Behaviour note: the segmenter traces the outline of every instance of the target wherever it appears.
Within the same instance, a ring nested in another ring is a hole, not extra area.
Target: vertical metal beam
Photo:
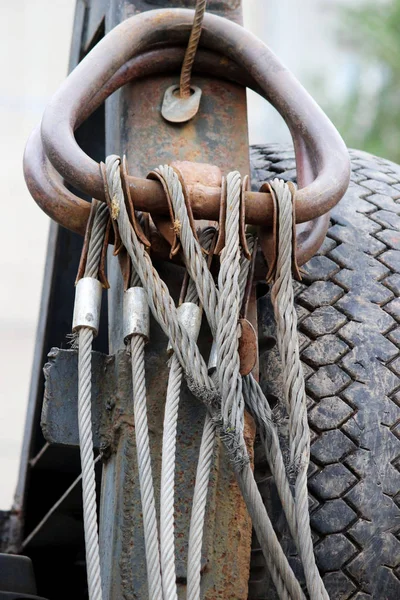
[[[106,153],[127,154],[131,174],[144,176],[158,164],[181,159],[216,164],[224,173],[236,167],[245,176],[249,171],[246,100],[245,91],[232,83],[197,76],[193,82],[204,90],[200,110],[196,118],[184,125],[172,125],[163,120],[160,112],[164,91],[179,79],[177,75],[145,78],[126,86],[106,102]],[[120,428],[117,446],[103,467],[100,526],[105,600],[147,598],[146,568],[135,448],[132,427],[127,424]],[[218,447],[213,471],[204,544],[202,597],[208,599],[233,597],[238,600],[246,600],[251,538],[251,525],[233,475],[222,450]],[[193,458],[198,450],[205,413],[203,406],[184,388],[182,395],[177,463],[177,579],[180,598],[185,598],[187,541],[192,489],[197,463]],[[152,322],[151,338],[146,356],[153,473],[156,480],[156,500],[159,501],[159,490],[163,412],[168,374],[166,349],[167,341],[157,324]],[[108,268],[111,290],[109,294],[109,334],[110,352],[114,353],[123,347],[121,315],[122,284],[116,259],[109,253]],[[105,23],[106,32],[123,20],[141,11],[164,7],[171,8],[171,3],[164,0],[115,2],[110,4]],[[209,0],[208,10],[241,23],[241,0]],[[157,267],[177,299],[183,270],[162,263]],[[173,7],[194,7],[194,0],[175,0]],[[210,332],[202,331],[199,344],[210,344]]]
[[[38,489],[32,479],[31,461],[46,444],[40,428],[40,418],[44,387],[43,368],[47,354],[52,346],[63,345],[66,334],[70,332],[74,295],[74,285],[82,243],[81,237],[51,221],[48,240],[40,307],[39,311],[30,387],[18,478],[11,518],[11,530],[8,551],[18,551],[22,540],[36,524],[36,506],[43,503],[43,490]],[[104,132],[103,119],[100,110],[95,113],[76,134],[80,144],[92,156],[97,154],[100,160],[104,151]],[[83,41],[87,32],[86,22],[87,6],[83,0],[77,0],[76,5],[68,71],[72,70],[79,62],[83,53]],[[96,343],[96,347],[104,351],[107,347],[106,337],[102,333]]]

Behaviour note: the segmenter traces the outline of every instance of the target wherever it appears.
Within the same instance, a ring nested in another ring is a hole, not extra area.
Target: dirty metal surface
[[[135,463],[134,426],[132,395],[131,362],[126,350],[121,350],[113,357],[96,352],[92,352],[92,420],[95,448],[100,449],[105,465],[112,454],[118,452]],[[77,377],[78,351],[53,349],[49,355],[49,361],[45,367],[46,385],[41,424],[45,438],[51,444],[79,446],[77,407]],[[187,525],[187,507],[192,498],[192,489],[195,476],[200,438],[206,410],[184,387],[182,393],[180,416],[178,424],[177,473],[176,478],[177,516],[177,576],[181,581],[186,578]],[[163,416],[163,400],[166,394],[167,380],[162,378],[149,377],[148,397],[156,396],[158,402],[153,406],[155,413],[149,413],[150,431],[150,441],[154,454],[152,465],[155,479],[160,482],[162,430],[160,426]],[[138,526],[134,532],[127,527],[125,521],[138,518],[141,513],[140,501],[135,493],[134,471],[127,477],[121,464],[120,476],[123,505],[115,507],[118,513],[119,524],[128,535],[132,534],[131,542],[136,550],[142,543],[142,531]],[[167,363],[168,357],[166,347],[150,343],[146,349],[146,369],[148,374],[159,368],[159,362]],[[127,575],[127,588],[133,588],[140,598],[146,595],[146,581],[142,573],[133,568],[133,579]],[[212,521],[216,516],[212,509],[209,517]],[[214,487],[218,479],[214,474]],[[157,487],[157,499],[159,502],[159,491]],[[117,572],[113,568],[112,577]],[[126,509],[126,502],[131,507]],[[123,561],[122,570],[126,569]]]
[[[224,17],[239,24],[242,24],[242,0],[208,0],[207,5],[207,11]],[[196,0],[174,0],[173,4],[164,0],[137,0],[131,8],[127,10],[126,18],[137,13],[158,8],[195,8],[195,4]]]
[[[106,153],[127,154],[129,173],[142,177],[161,163],[179,159],[216,164],[226,171],[234,166],[246,174],[249,170],[246,100],[243,88],[225,81],[196,78],[195,84],[202,88],[202,101],[199,113],[190,123],[173,126],[161,117],[160,110],[165,89],[179,81],[179,68],[175,74],[149,77],[125,86],[106,101]],[[147,598],[146,569],[134,442],[131,429],[125,427],[120,430],[115,447],[103,469],[100,535],[103,551],[104,593],[107,600]],[[231,469],[221,450],[217,446],[210,491],[203,551],[202,599],[226,598],[226,591],[239,600],[247,600],[247,594],[251,537],[251,526]],[[178,439],[176,511],[177,540],[177,582],[179,599],[186,597],[186,571],[187,539],[195,468],[205,414],[205,410],[183,385],[179,421],[187,426],[180,428]],[[152,318],[150,340],[146,348],[148,414],[151,420],[150,428],[156,498],[159,502],[160,469],[163,415],[168,376],[167,353],[167,339]],[[111,286],[109,297],[109,328],[110,352],[115,353],[124,348],[121,315],[123,287],[116,259],[109,254],[108,273]],[[126,3],[122,6],[115,1],[106,18],[106,31],[133,14],[134,10],[156,8],[167,3]],[[156,260],[157,269],[170,288],[173,297],[178,301],[184,269]],[[207,8],[240,20],[241,10],[240,2],[211,2]],[[206,327],[199,335],[199,346],[207,356],[211,344],[211,336]],[[211,140],[210,133],[214,127],[220,134]],[[192,7],[194,2],[179,2],[175,4]]]
[[[347,187],[349,175],[349,161],[344,143],[329,120],[297,81],[280,63],[267,47],[240,27],[211,15],[205,15],[201,46],[237,61],[243,69],[247,69],[266,97],[284,117],[292,134],[296,152],[298,177],[300,188],[296,200],[296,211],[300,223],[311,220],[324,214],[337,203]],[[126,21],[100,42],[63,84],[45,110],[41,129],[42,139],[49,159],[59,172],[73,185],[99,199],[104,199],[104,192],[97,164],[80,150],[73,137],[73,129],[79,117],[80,110],[93,95],[93,90],[100,90],[127,60],[140,51],[151,49],[155,45],[165,43],[182,43],[190,30],[193,13],[179,9],[175,11],[156,11]],[[152,105],[148,104],[146,114],[151,118]],[[155,132],[148,131],[149,136],[157,138]],[[303,180],[311,180],[308,185],[303,186]]]
[[[103,571],[106,575],[104,595],[108,600],[146,598],[143,536],[140,525],[140,510],[132,424],[129,420],[119,427],[103,469],[100,531],[103,551],[102,560]],[[41,365],[50,347],[60,343],[69,329],[72,312],[73,284],[79,258],[74,236],[69,232],[54,225],[55,242],[50,251],[53,268],[48,277],[43,315],[43,331],[37,349],[37,367],[34,377],[31,407],[32,418],[27,423],[26,459],[23,464],[22,487],[27,483],[27,462],[32,456],[28,508],[28,535],[51,506],[52,498],[43,498],[40,485],[34,488],[32,473],[38,483],[60,476],[60,493],[65,492],[59,471],[67,458],[54,457],[51,450],[62,446],[49,446],[38,434],[42,384],[40,376]],[[204,547],[208,562],[203,571],[204,598],[224,598],[227,590],[233,598],[247,599],[247,586],[251,527],[238,490],[231,476],[231,471],[218,449],[216,456]],[[57,553],[51,544],[51,531],[57,527],[61,537],[68,532],[64,512],[69,515],[68,503],[62,504],[47,522],[46,545],[38,549],[31,542],[26,549],[37,557],[36,566],[43,595],[54,596],[53,582],[63,579],[66,583],[56,594],[61,598],[84,598],[84,592],[80,541],[65,551],[62,543],[57,545]],[[138,147],[135,142],[131,98],[133,86],[127,86],[107,102],[106,135],[107,140],[105,148],[101,109],[83,127],[85,138],[78,132],[81,147],[96,160],[101,160],[109,152],[126,152],[131,158],[130,168],[134,174],[139,165],[134,160]],[[138,10],[147,10],[164,4],[112,0],[106,3],[78,1],[71,66],[75,65],[101,35]],[[165,357],[166,341],[156,324],[152,323],[152,351],[147,347],[149,370],[148,383],[155,471],[159,472],[162,417],[168,371]],[[225,87],[217,81],[213,93],[219,87],[237,108],[231,114],[236,123],[234,129],[226,117],[228,134],[240,136],[236,157],[230,155],[223,138],[218,142],[224,150],[227,169],[238,165],[244,173],[248,172],[248,157],[245,94],[237,85],[227,83]],[[111,324],[109,340],[112,351],[122,349],[122,325],[119,311],[121,290],[118,264],[110,257],[108,274],[115,291],[109,294]],[[194,452],[199,443],[203,416],[196,421],[192,412],[191,429],[182,434],[186,453]],[[228,15],[238,22],[241,18],[240,1],[209,1],[209,10]],[[172,285],[177,299],[183,270],[173,266],[159,265],[160,274]],[[63,184],[57,174],[52,192],[63,211],[63,199],[68,199],[72,193]],[[182,522],[178,519],[180,531],[187,530],[189,520],[187,496],[182,492],[180,503]],[[185,460],[178,469],[185,493],[193,484],[193,476],[188,482],[183,478],[190,473]],[[179,597],[185,596],[184,558],[179,561]],[[164,159],[154,146],[154,155],[149,156],[149,168],[155,166]],[[128,378],[125,366],[117,362],[119,379],[126,382]],[[75,195],[74,208],[86,214],[85,203]],[[201,335],[202,346],[212,343],[206,329]],[[71,295],[59,291],[58,279],[62,279],[64,287],[71,290]],[[189,405],[194,400],[184,389],[183,402]],[[58,434],[47,419],[49,437]],[[175,146],[179,148],[177,139],[185,133],[181,128],[175,135]],[[42,465],[46,466],[39,480],[35,471]],[[182,557],[186,553],[185,538],[179,548]],[[169,85],[178,80],[178,68],[175,76],[170,76]],[[51,326],[60,320],[63,326],[56,330]],[[251,427],[247,431],[251,446],[253,433]],[[74,501],[73,518],[80,509]],[[239,574],[240,580],[232,579],[232,570]],[[140,152],[146,152],[146,134]],[[178,2],[177,5],[192,6],[193,2]],[[199,131],[205,126],[201,118],[197,125]],[[65,260],[63,255],[71,250],[73,256]],[[148,119],[148,128],[156,125]],[[81,569],[78,583],[77,564]],[[205,410],[195,404],[196,411]],[[136,579],[132,592],[132,577]],[[106,12],[101,15],[100,4]],[[149,94],[153,84],[149,81]]]
[[[45,113],[41,132],[48,159],[44,155],[38,131],[30,140],[25,157],[25,174],[32,194],[43,209],[60,223],[80,231],[87,216],[86,207],[60,183],[52,165],[47,164],[49,159],[67,180],[96,198],[102,198],[103,189],[97,164],[79,149],[72,134],[72,129],[79,123],[89,104],[103,98],[103,89],[113,90],[112,79],[123,83],[130,75],[129,61],[133,51],[132,44],[150,48],[156,41],[181,42],[182,26],[189,27],[188,12],[182,11],[179,32],[173,28],[178,14],[171,11],[164,11],[145,18],[139,25],[135,20],[122,26],[112,45],[110,37],[99,45],[55,95]],[[296,152],[299,190],[296,196],[296,216],[298,227],[298,264],[304,263],[317,250],[325,235],[328,225],[327,212],[342,196],[348,184],[349,162],[344,144],[334,127],[305,91],[264,46],[248,34],[246,44],[242,38],[246,37],[241,28],[222,26],[222,22],[209,17],[205,21],[203,36],[204,44],[209,49],[242,62],[249,74],[251,87],[258,87],[283,115],[292,133]],[[171,152],[165,152],[165,161],[174,153],[187,153],[196,134],[195,146],[206,145],[200,152],[209,163],[208,150],[213,152],[213,161],[226,171],[225,154],[218,154],[214,143],[218,136],[230,135],[230,140],[239,139],[239,135],[227,130],[226,124],[233,121],[232,117],[212,120],[224,104],[222,95],[220,105],[204,113],[205,122],[183,136],[190,143],[182,145],[182,136],[168,147]],[[158,129],[149,129],[145,122],[147,118],[154,121],[154,106],[162,122],[160,132],[167,126],[159,109],[163,101],[150,95],[150,80],[158,93],[161,83],[153,72],[148,78],[141,78],[133,87],[137,95],[132,97],[133,113],[140,116],[136,125],[139,145],[144,132],[146,144],[163,145],[165,139],[157,135]],[[162,189],[156,183],[143,180],[149,165],[138,165],[146,168],[136,172],[143,177],[130,177],[130,184],[138,209],[161,215],[166,213],[166,201]],[[246,192],[245,218],[247,223],[269,225],[273,217],[273,206],[269,193]],[[191,199],[194,213],[197,218],[217,219],[220,193],[217,188],[205,190]],[[254,62],[262,56],[265,67],[262,72],[254,68]],[[217,74],[220,57],[215,56],[210,72]],[[244,154],[239,150],[235,164],[242,171],[240,157]],[[262,243],[264,254],[270,255],[271,245]],[[227,103],[232,112],[233,100],[231,95]],[[154,29],[160,29],[160,38],[154,37]],[[104,63],[104,72],[99,71],[96,65]],[[114,44],[120,45],[119,52],[114,54]],[[175,137],[168,134],[166,140],[174,142]],[[210,89],[212,98],[218,93]],[[269,238],[265,229],[262,237]],[[179,132],[179,126],[171,129]],[[122,70],[122,79],[118,74]]]
[[[117,525],[123,533],[124,541],[135,549],[134,569],[124,553],[120,558],[121,585],[127,594],[132,587],[139,598],[146,597],[146,581],[136,553],[143,543],[141,526],[130,527],[131,520],[140,520],[141,509],[140,498],[135,492],[136,453],[134,443],[134,429],[130,357],[125,350],[119,350],[115,356],[109,356],[96,352],[92,352],[92,417],[94,445],[103,454],[106,470],[108,461],[119,484],[116,494],[102,496],[102,517],[107,525],[110,521],[109,511],[116,510]],[[239,490],[232,483],[231,471],[226,464],[223,451],[218,442],[211,481],[207,514],[207,526],[203,555],[203,586],[211,590],[209,598],[225,598],[228,591],[236,598],[246,598],[249,563],[247,551],[251,540],[251,524],[242,503]],[[201,435],[205,416],[204,406],[192,396],[184,384],[182,390],[180,414],[178,424],[178,437],[176,479],[176,540],[177,576],[182,593],[186,576],[186,565],[188,534],[188,508],[191,502]],[[77,411],[77,351],[54,349],[50,352],[45,369],[46,383],[41,425],[45,438],[50,444],[79,446]],[[168,357],[165,344],[150,344],[146,347],[146,369],[149,381],[148,396],[156,399],[149,414],[150,440],[153,453],[153,473],[157,483],[160,478],[163,407],[168,379],[159,376],[160,364],[167,363]],[[251,420],[246,420],[246,435],[251,454],[254,433]],[[119,571],[115,567],[104,575],[107,583],[113,588]],[[224,588],[219,587],[213,564],[219,565],[224,581]],[[236,543],[230,562],[225,561],[233,542],[232,538],[241,540],[240,544]],[[123,457],[119,462],[113,459],[113,454]],[[156,483],[156,495],[159,502],[159,489]],[[35,534],[37,541],[40,531]]]
[[[41,425],[44,437],[48,443],[69,446],[79,446],[78,416],[77,409],[78,377],[78,354],[76,350],[61,350],[54,347],[48,355],[48,362],[44,365],[45,381],[45,388],[41,420]],[[114,366],[115,358],[98,352],[92,352],[92,422],[94,447],[99,449],[101,445],[101,427],[102,415],[111,409],[117,395],[120,399],[120,389],[124,389],[122,383],[116,380]]]

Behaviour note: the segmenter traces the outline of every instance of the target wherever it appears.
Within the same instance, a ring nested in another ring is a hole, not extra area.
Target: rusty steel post
[[[193,82],[203,90],[199,114],[191,121],[179,125],[168,123],[162,118],[160,110],[165,90],[180,80],[178,70],[175,74],[152,75],[125,86],[106,101],[106,153],[126,154],[130,173],[143,178],[153,167],[174,160],[186,160],[215,164],[224,172],[236,168],[245,176],[249,171],[246,97],[244,88],[224,80],[195,76]],[[104,595],[104,600],[147,599],[145,556],[133,425],[131,418],[121,419],[121,415],[110,415],[115,424],[115,433],[108,448],[109,456],[103,467],[101,498],[100,533]],[[203,554],[202,598],[209,600],[220,598],[247,599],[251,538],[251,524],[231,469],[222,450],[218,446],[211,480]],[[189,519],[197,457],[205,413],[204,407],[183,388],[178,432],[177,471],[176,476],[177,578],[179,599],[186,597],[186,562]],[[153,467],[157,504],[159,500],[163,414],[168,375],[167,356],[167,340],[156,323],[152,320],[150,341],[146,348],[147,392]],[[118,262],[110,251],[108,262],[108,273],[111,289],[109,293],[109,332],[110,354],[124,348],[121,313],[123,287]],[[111,2],[105,21],[106,33],[123,20],[140,11],[171,6],[166,0]],[[241,22],[241,0],[209,0],[208,10],[236,21]],[[177,299],[183,274],[182,267],[161,262],[157,267]],[[200,348],[210,345],[210,332],[203,329],[199,339]],[[195,0],[174,0],[173,7],[193,8]],[[247,436],[251,447],[253,436],[252,426],[248,425]],[[220,131],[218,139],[213,131]]]

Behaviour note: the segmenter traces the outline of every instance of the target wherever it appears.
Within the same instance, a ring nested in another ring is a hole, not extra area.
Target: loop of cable
[[[121,183],[109,177],[112,162],[120,164],[118,157],[110,157],[107,162],[107,180],[110,187],[110,194],[118,203],[117,219],[122,240],[131,258],[145,289],[152,312],[170,339],[174,352],[182,367],[190,389],[196,395],[206,404],[211,418],[229,452],[232,447],[230,443],[239,439],[243,459],[234,467],[238,482],[254,524],[258,538],[280,598],[304,599],[304,594],[290,567],[278,541],[259,493],[250,467],[241,429],[241,420],[229,421],[228,428],[221,412],[224,394],[223,387],[223,374],[217,377],[215,382],[209,377],[206,366],[195,344],[180,325],[174,304],[166,286],[152,266],[150,258],[141,245],[130,225],[124,202]],[[175,216],[180,222],[181,239],[187,268],[196,285],[199,297],[215,337],[218,327],[215,310],[218,305],[219,295],[200,248],[191,231],[184,203],[182,188],[178,178],[170,167],[159,167],[166,182],[174,208]],[[279,455],[279,464],[284,465],[272,419],[263,405],[265,399],[257,383],[249,376],[244,379],[243,389],[246,400],[252,407],[253,413],[263,425],[264,431],[275,446],[273,451]],[[234,407],[240,412],[241,392]],[[224,346],[222,341],[219,346],[220,356],[223,356]],[[296,532],[296,521],[292,528]],[[227,414],[233,414],[230,409]]]
[[[177,599],[175,555],[174,506],[176,452],[177,434],[177,426],[183,370],[175,354],[171,355],[164,417],[160,498],[160,536],[162,577],[164,597],[173,600]],[[195,489],[193,498],[188,549],[187,597],[192,598],[193,583],[192,568],[193,562],[198,563],[192,557],[194,548],[197,557],[196,549],[200,546],[200,556],[204,526],[204,514],[201,510],[200,505],[207,494],[208,484],[208,479],[199,496]],[[211,436],[209,431],[210,427],[209,420],[206,416],[201,442],[196,479],[196,483],[204,480],[204,473],[208,467],[208,462],[212,460],[214,445],[214,427],[211,421]],[[202,247],[208,252],[214,240],[216,231],[214,227],[208,227],[201,232],[199,237]],[[199,299],[193,282],[189,281],[185,299],[186,303],[197,304]]]
[[[218,428],[223,432],[222,440],[229,453],[231,447],[228,440],[236,441],[238,432],[224,429],[221,417],[221,394],[207,372],[207,368],[196,345],[180,325],[177,316],[176,308],[167,287],[153,267],[150,258],[138,239],[130,224],[124,201],[121,182],[116,185],[107,177],[110,186],[110,194],[118,203],[117,217],[121,238],[137,270],[147,294],[149,305],[153,314],[170,339],[173,348],[184,370],[186,379],[192,392],[206,404]],[[246,452],[235,473],[250,514],[276,587],[281,598],[304,599],[304,595],[296,578],[279,543],[267,513],[253,476]],[[174,171],[169,167],[162,167],[170,174],[171,198],[177,197],[184,207],[184,201],[182,187]],[[196,240],[196,253],[201,259],[198,264],[199,268],[212,279],[204,260],[200,246]],[[106,165],[108,174],[113,162],[119,161],[119,157],[108,157]],[[205,298],[203,293],[202,303],[204,308],[210,304],[210,298]],[[241,450],[246,451],[245,440],[241,440]],[[210,289],[211,296],[216,297],[216,290]],[[191,276],[188,258],[186,254],[186,264]],[[215,324],[215,313],[213,317]]]
[[[229,422],[224,424],[222,417],[218,415],[217,427],[228,454],[232,457],[237,478],[262,545],[266,560],[281,598],[299,598],[303,598],[302,591],[291,570],[278,541],[256,485],[249,463],[242,427],[237,430],[234,423]],[[203,303],[208,319],[212,313],[211,328],[216,336],[217,328],[218,292],[203,256],[201,247],[193,235],[188,217],[180,182],[172,168],[167,166],[157,168],[159,175],[163,178],[168,189],[175,212],[175,216],[180,223],[181,239],[183,245],[187,269],[197,285],[199,280],[209,283],[208,289],[197,286],[199,296],[203,299]],[[239,228],[239,213],[238,192],[240,188],[240,179],[237,173],[232,173],[228,178],[228,204],[230,208],[226,225],[228,228],[227,235],[237,239],[236,245],[238,250]],[[230,320],[230,330],[234,332],[233,343],[237,346],[237,321],[238,313],[227,310],[223,316],[223,321]],[[232,211],[235,215],[233,219],[229,216]],[[225,254],[225,259],[230,256],[230,252]],[[222,282],[227,279],[223,273]],[[236,259],[239,257],[236,249]],[[264,529],[268,532],[266,536]]]
[[[189,533],[187,579],[187,600],[200,600],[201,572],[201,558],[204,529],[204,523],[207,500],[216,435],[216,428],[208,412],[207,414],[204,425],[199,454],[198,464],[196,476]],[[240,261],[239,277],[240,299],[240,304],[242,303],[248,278],[250,263],[242,253]],[[254,236],[248,236],[247,241],[249,250],[252,252],[254,244]],[[200,238],[201,246],[205,247],[201,238]]]
[[[78,420],[82,477],[82,494],[87,577],[89,600],[102,600],[102,590],[96,497],[95,460],[93,448],[91,397],[91,373],[92,345],[94,334],[93,328],[81,326],[79,322],[73,335],[77,335],[78,351]],[[104,237],[109,216],[107,206],[93,200],[94,220],[88,248],[88,254],[83,278],[97,279]]]
[[[127,347],[130,351],[132,375],[132,394],[139,482],[143,520],[143,527],[149,600],[160,600],[169,596],[163,596],[161,569],[160,547],[151,457],[147,407],[145,361],[145,344],[148,333],[143,325],[143,313],[147,307],[139,305],[136,309],[139,326],[133,331],[127,330]],[[129,292],[142,287],[141,280],[132,264]],[[115,160],[111,165],[109,176],[112,181],[120,181],[119,163]]]
[[[289,431],[291,466],[296,474],[295,485],[295,509],[298,532],[298,549],[303,566],[308,590],[311,600],[330,600],[316,565],[309,517],[307,476],[310,457],[310,434],[308,422],[304,377],[300,360],[297,330],[297,317],[294,302],[292,275],[293,198],[290,186],[282,180],[276,179],[269,183],[276,195],[279,213],[279,236],[277,262],[275,279],[271,292],[271,296],[277,327],[277,340],[283,371],[284,397],[289,417]]]

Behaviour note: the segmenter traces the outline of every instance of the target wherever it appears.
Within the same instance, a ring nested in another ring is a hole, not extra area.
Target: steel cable
[[[189,39],[182,66],[180,78],[180,98],[189,98],[191,94],[191,89],[190,87],[192,70],[197,50],[199,44],[204,16],[206,10],[207,0],[197,0],[196,4],[194,20]]]
[[[149,434],[146,399],[145,362],[144,349],[145,341],[142,335],[133,335],[130,340],[131,363],[132,369],[132,383],[135,433],[139,478],[146,557],[148,587],[150,600],[162,600],[163,596],[162,589],[158,529],[151,462]]]
[[[277,431],[274,425],[271,409],[258,383],[254,380],[253,375],[244,378],[243,389],[247,405],[256,421],[261,433],[270,467],[277,485],[278,491],[289,526],[290,531],[298,549],[300,548],[294,499],[290,487]],[[175,193],[175,188],[171,185],[170,193],[174,206],[175,214],[180,223],[180,236],[185,255],[185,263],[191,277],[196,284],[198,293],[202,303],[214,337],[218,326],[217,311],[219,296],[211,274],[206,265],[201,249],[192,232],[183,197],[178,201],[179,196]],[[163,174],[167,184],[166,175],[169,171],[167,167],[160,167],[159,171]],[[235,438],[230,435],[229,444],[235,445]]]
[[[308,589],[311,600],[330,600],[315,562],[309,516],[307,476],[310,454],[310,433],[308,423],[304,377],[300,360],[297,330],[297,316],[295,311],[292,278],[292,242],[293,220],[292,193],[289,185],[282,180],[276,179],[269,183],[277,198],[279,213],[279,242],[275,280],[271,291],[271,295],[277,326],[277,341],[283,369],[284,394],[289,418],[289,431],[291,463],[296,474],[295,489],[295,509],[297,522],[299,553],[302,561]]]
[[[150,600],[160,600],[171,596],[163,595],[161,568],[161,551],[159,538],[150,449],[150,442],[147,411],[145,368],[145,341],[142,335],[131,335],[129,346],[131,358],[133,402],[136,444],[143,523],[144,540],[145,544],[148,590]],[[132,264],[129,288],[141,287],[141,281]]]
[[[173,600],[177,598],[175,557],[174,517],[174,500],[177,426],[183,370],[175,354],[173,354],[170,361],[170,367],[164,417],[160,498],[160,540],[162,577],[164,597]],[[208,479],[200,492],[195,490],[205,479],[204,472],[203,455],[206,450],[213,455],[213,443],[208,445],[208,426],[209,417],[207,416],[202,435],[191,516],[188,552],[188,565],[193,564],[192,554],[194,548],[200,547],[200,556],[203,535],[204,519],[204,513],[199,509],[199,505],[207,494],[208,488]],[[216,228],[208,227],[200,233],[200,241],[205,250],[209,249],[215,237]],[[184,301],[196,304],[198,300],[197,289],[190,279]],[[188,566],[187,587],[189,599],[189,591],[192,587],[192,568]],[[192,524],[194,520],[196,533],[192,536]]]
[[[207,496],[209,485],[216,435],[215,425],[209,415],[207,414],[201,442],[195,484],[192,508],[189,534],[187,580],[187,600],[200,600],[201,572],[201,558],[203,538],[204,522],[207,500]],[[250,263],[242,254],[240,261],[240,271],[239,276],[240,298],[242,303],[247,281]],[[254,236],[247,236],[248,247],[251,253],[254,245]],[[203,247],[205,246],[200,237],[200,242]],[[192,284],[194,280],[190,280]]]
[[[217,326],[216,309],[218,305],[218,291],[204,259],[201,247],[193,235],[185,204],[181,185],[178,178],[171,167],[166,166],[156,169],[163,178],[168,189],[174,208],[175,216],[180,224],[180,236],[184,252],[186,266],[191,277],[196,283],[197,289],[212,330],[215,336]],[[273,579],[282,599],[288,597],[285,585],[289,587],[293,598],[304,598],[303,593],[290,568],[279,544],[256,486],[250,483],[250,479],[253,475],[251,470],[246,469],[245,478],[247,489],[252,491],[245,496],[246,503],[253,503],[252,507],[247,506],[254,521],[253,524],[256,530],[263,527],[265,522],[270,533],[268,539],[261,532],[258,536],[262,541],[262,548]],[[230,454],[235,454],[235,460],[237,467],[243,466],[243,473],[241,468],[236,469],[237,478],[243,478],[246,464],[248,460],[246,447],[243,439],[238,441],[238,431],[232,431],[232,427],[224,428],[221,423],[218,427],[222,441]],[[285,574],[282,581],[280,574],[283,570]],[[260,497],[255,500],[252,495],[256,494]],[[268,547],[273,547],[273,551],[269,552]],[[228,315],[224,315],[225,320]],[[233,194],[235,189],[233,185]]]
[[[150,258],[143,248],[130,224],[124,201],[120,177],[118,157],[113,156],[107,159],[107,182],[110,189],[110,196],[117,201],[118,208],[116,215],[122,240],[140,277],[148,298],[149,305],[153,314],[169,337],[175,353],[184,369],[189,386],[193,393],[205,402],[222,433],[222,439],[229,452],[231,439],[236,441],[237,432],[228,431],[223,428],[220,411],[221,399],[218,391],[207,373],[207,369],[197,347],[180,325],[177,317],[176,308],[166,286],[152,266]],[[304,595],[284,554],[274,531],[254,480],[246,452],[244,460],[235,470],[238,481],[244,496],[273,579],[281,598],[304,599]],[[176,197],[183,201],[183,192],[179,181],[172,168],[170,172],[172,188],[171,198]],[[241,447],[245,449],[244,440]],[[171,169],[164,166],[164,170]]]
[[[89,600],[102,600],[102,595],[99,543],[97,516],[95,469],[95,459],[93,449],[91,398],[91,370],[93,330],[87,327],[80,327],[78,334],[78,420],[82,477],[82,492],[86,562]],[[105,231],[108,218],[108,209],[106,205],[94,201],[95,215],[89,245],[84,277],[97,278]]]

